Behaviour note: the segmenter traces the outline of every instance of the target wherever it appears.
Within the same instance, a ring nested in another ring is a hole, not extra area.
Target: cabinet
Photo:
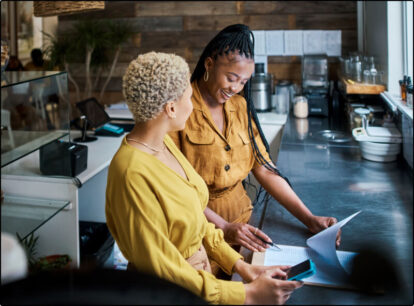
[[[53,254],[68,254],[72,258],[74,265],[80,266],[79,221],[106,222],[105,213],[105,197],[107,174],[109,164],[120,145],[123,137],[99,137],[97,141],[85,144],[88,148],[88,165],[86,170],[79,174],[76,178],[45,176],[41,175],[39,168],[39,149],[2,168],[1,184],[6,196],[13,196],[31,198],[34,202],[38,199],[70,203],[35,231],[35,235],[39,235],[38,246],[38,257]],[[78,132],[72,132],[71,137],[80,136]],[[40,207],[33,207],[34,211]]]
[[[87,168],[76,177],[43,175],[40,170],[39,149],[44,145],[56,140],[68,141],[80,136],[80,132],[69,130],[69,118],[70,106],[67,94],[67,76],[65,72],[38,72],[26,74],[10,74],[5,85],[2,74],[2,117],[4,109],[15,116],[21,106],[32,111],[31,115],[21,120],[20,125],[2,126],[1,143],[2,152],[1,185],[5,195],[5,201],[2,207],[2,231],[10,232],[13,236],[17,231],[23,238],[32,232],[39,237],[37,248],[37,257],[55,254],[67,254],[71,257],[74,266],[80,266],[79,221],[105,222],[105,198],[107,171],[110,162],[120,145],[123,137],[100,137],[97,141],[85,144],[88,148]],[[42,94],[34,95],[36,86],[43,88]],[[11,127],[13,141],[9,132]]]

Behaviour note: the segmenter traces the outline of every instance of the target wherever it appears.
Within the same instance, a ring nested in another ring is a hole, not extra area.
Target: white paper
[[[265,55],[255,55],[254,58],[255,64],[258,63],[264,63],[264,71],[266,74],[268,70],[267,66],[268,66],[267,60],[267,56]]]
[[[133,116],[125,102],[121,103],[113,104],[106,108],[106,111],[108,115],[111,119],[133,119]]]
[[[265,32],[266,31],[252,31],[254,36],[254,51],[256,55],[266,55],[265,33]]]
[[[308,31],[303,31],[303,53],[306,54],[325,54],[326,52],[324,36],[324,31],[320,30],[306,30]]]
[[[121,102],[123,103],[119,103],[108,105],[107,107],[110,109],[128,109],[128,106],[126,102]]]
[[[320,232],[309,238],[306,243],[309,247],[315,251],[329,264],[337,266],[341,266],[337,256],[336,245],[335,247],[337,233],[339,232],[340,228],[362,211],[358,211],[352,215]]]
[[[340,228],[361,212],[361,210],[308,239],[307,242],[308,247],[302,247],[282,245],[276,244],[282,251],[278,251],[271,248],[267,249],[264,261],[264,266],[275,265],[295,265],[310,258],[315,263],[316,269],[316,273],[310,277],[303,280],[307,284],[322,284],[328,286],[337,286],[347,288],[352,288],[348,280],[349,274],[351,271],[353,258],[358,254],[353,252],[337,251],[335,247],[336,236]]]
[[[285,30],[284,33],[284,55],[288,56],[293,55],[303,55],[303,31],[299,30]]]
[[[339,30],[336,30],[332,31],[324,31],[324,42],[326,54],[329,56],[341,56],[341,31]]]
[[[284,31],[271,30],[269,31],[265,31],[265,33],[266,55],[281,56],[284,54]]]

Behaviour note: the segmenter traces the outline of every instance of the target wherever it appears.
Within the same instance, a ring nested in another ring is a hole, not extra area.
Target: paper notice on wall
[[[267,65],[268,57],[265,55],[255,55],[254,58],[255,64],[260,63],[264,63],[264,72],[267,73],[268,69],[267,71],[267,67],[268,63]]]
[[[288,31],[284,31],[284,55],[288,56],[292,55],[303,55],[303,35],[301,30],[286,30]]]
[[[285,31],[270,30],[269,31],[265,31],[266,54],[269,55],[278,56],[282,56],[284,53],[284,37],[283,32]]]
[[[303,31],[303,53],[306,54],[326,54],[324,35],[324,31],[320,30],[311,30],[307,31]]]
[[[324,42],[326,53],[329,56],[341,56],[341,32],[340,30],[337,30],[333,31],[324,31]]]
[[[255,54],[260,55],[266,55],[265,33],[265,31],[252,31],[254,36],[254,44],[255,42],[254,50]]]

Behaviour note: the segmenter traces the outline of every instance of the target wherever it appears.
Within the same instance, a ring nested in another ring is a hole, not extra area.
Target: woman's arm
[[[235,263],[234,270],[249,284],[245,284],[246,294],[245,304],[267,304],[271,301],[272,303],[280,305],[285,303],[293,291],[303,286],[303,282],[297,281],[286,281],[287,273],[286,273],[290,266],[257,266],[251,265],[241,260],[240,260]]]
[[[300,282],[285,281],[286,277],[286,271],[290,266],[259,266],[251,265],[243,261],[242,257],[224,241],[222,231],[215,229],[213,223],[207,223],[206,232],[203,241],[205,247],[209,258],[216,261],[225,272],[229,274],[236,272],[249,284],[244,284],[246,294],[245,297],[245,304],[283,304],[289,297],[292,292],[304,284]]]
[[[259,166],[252,170],[253,173],[258,182],[262,185],[267,192],[280,203],[293,215],[303,223],[313,233],[317,233],[336,223],[338,221],[333,217],[314,216],[312,213],[300,199],[286,181],[281,177],[268,170],[263,166]],[[337,236],[337,247],[340,243],[340,235]]]
[[[228,243],[240,245],[252,251],[265,251],[269,246],[261,240],[254,235],[256,235],[269,242],[272,242],[270,238],[264,233],[260,230],[248,224],[240,223],[230,223],[225,220],[219,215],[209,208],[207,206],[204,213],[208,221],[214,224],[218,228],[222,230],[224,234],[224,238]]]
[[[207,302],[217,304],[232,304],[243,303],[245,296],[245,289],[241,283],[218,280],[212,274],[202,270],[198,271],[190,265],[169,238],[169,230],[168,223],[161,205],[157,205],[158,200],[153,191],[153,186],[146,177],[133,173],[126,177],[126,183],[119,179],[116,185],[112,182],[110,190],[112,200],[111,205],[107,206],[106,214],[108,227],[116,238],[118,244],[125,254],[126,258],[140,271],[158,276],[181,286],[204,298]],[[234,259],[233,264],[238,260]]]

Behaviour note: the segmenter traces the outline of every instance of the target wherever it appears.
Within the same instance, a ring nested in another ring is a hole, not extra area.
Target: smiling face
[[[207,92],[204,93],[206,99],[209,104],[224,104],[229,98],[243,90],[244,86],[251,76],[254,71],[254,60],[241,55],[237,52],[231,52],[228,54],[218,55],[216,60],[209,56],[205,61],[205,68],[209,75],[207,82],[202,79],[201,82],[204,82],[203,86]]]

